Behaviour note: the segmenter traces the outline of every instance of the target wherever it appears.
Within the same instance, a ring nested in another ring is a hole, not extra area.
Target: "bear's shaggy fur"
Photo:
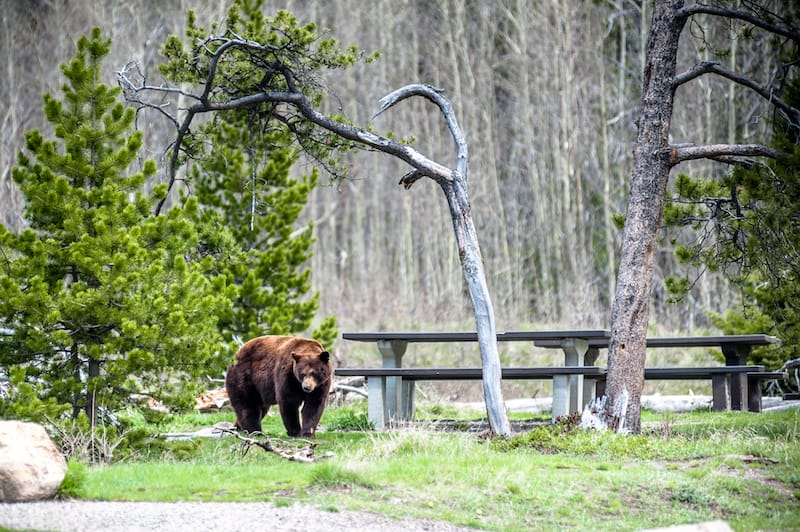
[[[236,414],[236,427],[249,432],[261,432],[261,421],[271,405],[277,404],[288,435],[313,438],[327,401],[333,372],[329,354],[320,343],[314,340],[288,336],[263,336],[247,341],[236,354],[236,362],[228,367],[225,382],[226,389],[233,409]],[[300,419],[299,410],[302,405],[302,425]]]

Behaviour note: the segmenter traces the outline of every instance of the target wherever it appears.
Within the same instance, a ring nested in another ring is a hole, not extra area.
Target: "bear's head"
[[[330,354],[326,351],[315,353],[309,353],[293,352],[292,357],[294,361],[293,370],[295,377],[299,381],[304,392],[309,393],[313,392],[316,388],[329,380],[331,376]]]

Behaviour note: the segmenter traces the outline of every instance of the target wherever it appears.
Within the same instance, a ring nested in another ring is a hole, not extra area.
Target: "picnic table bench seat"
[[[762,397],[760,381],[770,379],[775,380],[786,379],[787,373],[778,371],[774,372],[764,371],[764,367],[759,365],[727,365],[707,367],[669,367],[645,368],[645,380],[712,380],[712,406],[715,411],[733,410],[744,410],[745,405],[750,412],[760,412],[762,408]],[[748,383],[744,391],[746,397],[736,397],[734,390],[734,383],[743,378]]]
[[[447,368],[335,368],[335,374],[339,376],[390,377],[400,377],[408,381],[422,380],[426,381],[449,380],[482,380],[482,368]],[[502,378],[507,379],[547,379],[559,375],[571,375],[578,374],[599,377],[605,375],[605,368],[593,366],[548,366],[546,367],[509,367],[501,368]]]
[[[376,368],[335,368],[335,376],[346,377],[362,376],[367,378],[368,394],[368,417],[377,430],[383,429],[393,419],[410,419],[415,409],[414,382],[419,381],[472,380],[481,380],[483,376],[482,368]],[[594,366],[549,366],[545,367],[509,367],[501,368],[501,378],[513,380],[542,379],[554,379],[553,402],[556,411],[566,410],[570,400],[569,395],[568,379],[575,376],[583,376],[593,389],[599,381],[605,378],[606,369]],[[388,386],[393,379],[400,380],[393,386]],[[561,385],[554,384],[561,379]]]

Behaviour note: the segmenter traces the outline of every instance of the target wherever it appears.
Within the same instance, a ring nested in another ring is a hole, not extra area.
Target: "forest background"
[[[369,123],[381,97],[404,84],[421,82],[445,89],[470,145],[470,197],[500,331],[536,326],[608,327],[620,236],[611,218],[625,209],[649,16],[649,2],[586,2],[377,0],[366,4],[352,0],[264,2],[266,13],[288,8],[303,22],[315,22],[344,44],[383,54],[378,62],[358,65],[327,79],[332,96],[326,106],[360,124]],[[408,192],[396,183],[407,170],[394,159],[357,151],[344,156],[352,179],[316,188],[298,226],[314,222],[316,239],[311,266],[314,290],[320,293],[320,315],[335,315],[342,330],[472,327],[473,322],[444,198],[427,183]],[[229,1],[0,0],[2,74],[0,78],[0,221],[13,230],[23,228],[22,198],[9,175],[27,130],[37,128],[49,135],[41,111],[43,93],[59,91],[58,65],[73,55],[75,38],[98,25],[113,42],[103,82],[115,86],[114,71],[136,59],[155,81],[161,45],[169,34],[182,33],[186,9],[196,9],[200,25],[224,20]],[[706,76],[678,89],[671,142],[748,142],[766,138],[771,111],[767,104],[721,78]],[[670,303],[665,280],[669,275],[699,275],[676,262],[672,246],[695,236],[668,229],[657,254],[651,312],[652,327],[659,333],[711,328],[707,312],[723,313],[740,302],[722,274],[704,273],[684,300]],[[768,79],[773,65],[767,42],[752,38],[742,43],[725,24],[706,25],[700,16],[686,30],[693,37],[682,40],[678,70],[704,60],[717,60],[755,79]],[[433,159],[447,163],[455,158],[451,137],[437,111],[424,101],[409,101],[373,123],[377,130],[415,137],[418,149]],[[169,125],[153,117],[136,122],[145,134],[145,157],[161,161],[169,140]],[[681,165],[681,172],[710,178],[729,169],[698,162]],[[308,174],[312,161],[300,161],[294,171]]]

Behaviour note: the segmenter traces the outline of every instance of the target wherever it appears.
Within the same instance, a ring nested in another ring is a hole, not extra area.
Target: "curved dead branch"
[[[673,90],[682,85],[702,75],[709,73],[713,73],[725,78],[750,89],[760,96],[774,105],[781,111],[785,113],[793,123],[800,125],[800,111],[785,102],[775,93],[773,89],[764,87],[747,77],[739,74],[721,66],[719,62],[707,61],[698,64],[685,72],[676,76],[672,84]]]
[[[287,91],[255,91],[250,94],[229,99],[213,100],[209,98],[210,88],[216,84],[213,76],[216,69],[210,69],[208,76],[201,85],[202,92],[199,96],[174,87],[147,85],[143,78],[135,79],[124,70],[118,74],[118,80],[127,101],[141,108],[154,109],[167,118],[176,129],[176,138],[172,146],[167,169],[167,190],[171,191],[176,183],[181,154],[185,152],[185,143],[196,115],[205,113],[250,108],[264,103],[287,104],[293,107],[309,122],[344,139],[394,156],[404,161],[421,174],[436,180],[452,180],[453,170],[430,159],[411,147],[361,128],[338,121],[320,112],[296,84],[292,71],[279,65],[271,65],[286,81]],[[396,91],[382,100],[406,91],[408,95],[425,95],[439,106],[445,117],[458,147],[459,172],[466,177],[466,145],[448,101],[432,88],[418,90],[423,85],[410,85]],[[177,112],[169,114],[163,102],[163,97],[177,94],[195,101],[189,107],[184,109],[185,114],[180,119]],[[214,58],[217,63],[224,54],[239,46],[246,48],[255,46],[250,41],[227,41],[218,48]],[[155,215],[159,215],[166,201],[166,196],[157,204]],[[379,114],[404,98],[385,104]]]
[[[409,84],[385,96],[380,101],[382,107],[373,115],[373,119],[403,100],[413,96],[420,96],[427,99],[439,107],[447,123],[457,149],[457,171],[466,179],[468,175],[468,146],[462,131],[457,121],[450,101],[444,95],[444,90],[425,84]]]
[[[703,14],[738,20],[749,23],[766,31],[795,41],[800,43],[800,32],[795,28],[788,25],[777,24],[755,14],[755,5],[753,11],[745,11],[698,3],[682,8],[682,15],[687,18],[699,14]],[[773,13],[769,13],[769,18],[773,20],[782,20]]]

